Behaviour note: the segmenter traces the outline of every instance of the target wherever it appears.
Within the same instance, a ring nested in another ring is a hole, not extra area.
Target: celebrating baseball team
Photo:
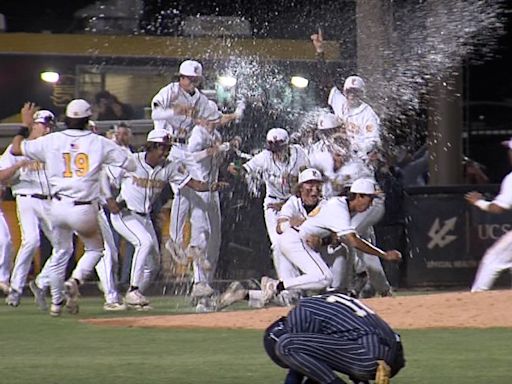
[[[148,289],[155,277],[164,247],[170,254],[175,265],[191,269],[191,297],[197,312],[217,312],[244,300],[250,308],[261,308],[271,304],[290,308],[288,315],[277,320],[266,329],[262,343],[272,362],[287,370],[285,384],[346,383],[338,374],[345,374],[350,382],[386,384],[406,365],[401,339],[381,317],[359,299],[365,285],[381,297],[394,295],[380,260],[399,263],[402,257],[399,251],[377,248],[373,226],[384,216],[386,197],[375,178],[376,168],[383,151],[383,133],[378,116],[364,100],[366,82],[357,75],[348,76],[341,87],[332,86],[327,101],[332,111],[319,113],[313,134],[291,137],[286,129],[275,127],[267,131],[265,149],[242,154],[240,138],[223,138],[221,127],[242,120],[246,102],[239,102],[234,113],[226,114],[199,89],[204,74],[201,62],[186,59],[179,65],[179,79],[160,89],[150,102],[153,125],[142,151],[134,153],[125,145],[95,133],[92,104],[83,99],[72,99],[65,108],[63,129],[58,129],[55,114],[28,101],[21,110],[22,125],[0,160],[0,188],[10,187],[15,199],[22,241],[13,262],[11,258],[12,244],[9,228],[0,209],[0,292],[4,291],[6,304],[16,308],[27,285],[40,309],[55,317],[80,311],[80,288],[96,270],[104,295],[104,311],[151,310]],[[254,186],[264,185],[263,216],[270,244],[275,276],[257,276],[258,286],[235,280],[221,293],[213,285],[221,249],[221,194],[230,185],[218,176],[224,172],[252,190]],[[472,291],[489,290],[500,271],[511,267],[509,245],[512,240],[509,232],[485,255]],[[168,240],[162,246],[152,216],[155,203],[169,185],[173,195]],[[465,195],[468,202],[487,212],[500,213],[511,208],[511,175],[503,181],[502,193],[491,203],[475,192]],[[118,279],[119,235],[133,248],[128,288],[121,293]],[[52,245],[52,253],[35,279],[27,282],[35,252],[39,249],[41,230]],[[75,251],[74,235],[80,239],[84,250],[70,275],[67,269]],[[311,36],[317,54],[322,54],[322,37],[320,33]],[[506,144],[512,151],[512,140]]]

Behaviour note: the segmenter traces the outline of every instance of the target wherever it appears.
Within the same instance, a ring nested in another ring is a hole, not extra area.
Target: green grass
[[[92,317],[139,316],[184,313],[193,309],[184,299],[167,297],[152,299],[155,310],[150,313],[129,312],[116,314],[102,312],[102,300],[86,298],[81,301],[81,313],[77,316],[65,315],[55,319],[38,311],[28,298],[24,298],[20,307],[13,309],[4,305],[0,306],[0,383],[22,383],[38,384],[83,383],[141,384],[172,383],[266,384],[283,382],[285,371],[273,365],[266,356],[261,345],[261,332],[246,330],[173,330],[99,327],[81,323],[77,319]],[[397,384],[434,383],[467,384],[499,384],[509,382],[512,329],[489,329],[485,330],[433,330],[401,331],[408,365],[392,382]]]

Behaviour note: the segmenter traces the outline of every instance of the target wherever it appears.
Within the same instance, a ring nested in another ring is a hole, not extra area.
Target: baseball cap
[[[87,101],[83,99],[75,99],[67,104],[65,115],[70,118],[80,118],[91,117],[92,113],[91,105]]]
[[[210,100],[209,100],[205,109],[204,118],[205,119],[209,121],[215,121],[221,119],[222,115],[222,114],[219,110],[217,105],[214,101]]]
[[[375,195],[376,193],[376,186],[374,180],[367,178],[361,178],[356,180],[355,180],[350,188],[350,192],[353,193],[369,195]]]
[[[170,141],[169,133],[167,130],[159,128],[155,128],[148,133],[147,138],[147,142],[165,143],[169,143]]]
[[[321,173],[316,169],[312,168],[308,168],[303,171],[299,174],[298,180],[298,184],[301,184],[310,181],[317,181],[321,182],[323,181]]]
[[[501,144],[511,150],[512,150],[512,137],[511,139],[504,141],[501,142]]]
[[[288,143],[289,139],[289,136],[286,130],[282,128],[271,128],[267,133],[267,134],[266,138],[267,142],[272,142],[281,141],[287,143]]]
[[[345,90],[350,89],[358,89],[364,92],[365,88],[365,83],[363,79],[361,77],[357,76],[349,76],[345,81],[343,89]]]
[[[55,123],[55,116],[51,111],[45,110],[40,110],[36,112],[35,112],[33,116],[33,122],[36,123],[42,123],[47,125]]]
[[[319,116],[317,128],[318,127],[319,130],[325,130],[339,127],[342,125],[342,121],[334,114],[330,113],[326,113]]]
[[[198,76],[202,76],[202,65],[198,62],[194,60],[186,60],[181,63],[181,64],[179,68],[179,74],[181,75],[194,77]]]

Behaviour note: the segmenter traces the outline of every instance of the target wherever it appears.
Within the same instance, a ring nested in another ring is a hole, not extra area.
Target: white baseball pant
[[[512,269],[512,231],[509,231],[496,241],[485,253],[479,265],[475,279],[471,288],[471,292],[478,292],[490,290],[495,281],[504,270]]]
[[[135,247],[132,263],[130,282],[130,286],[137,287],[143,293],[145,289],[149,286],[155,266],[159,257],[159,245],[155,230],[149,214],[145,216],[129,211],[125,210],[118,214],[111,214],[111,221],[115,230]]]
[[[203,282],[210,283],[213,279],[218,261],[219,257],[221,242],[221,220],[219,192],[197,192],[193,191],[190,195],[191,209],[191,234],[190,247],[195,247],[201,254],[205,256],[212,268],[208,270],[204,270],[201,263],[193,262],[194,278],[195,283]]]
[[[103,255],[97,263],[93,265],[94,260],[88,260],[83,256],[79,261],[75,269],[72,274],[72,277],[82,281],[89,275],[94,267],[97,273],[103,289],[105,299],[107,303],[114,303],[121,302],[117,288],[117,282],[116,275],[118,259],[118,252],[111,229],[104,211],[101,208],[98,212],[98,221],[104,242],[104,250]]]
[[[42,229],[46,237],[52,242],[51,224],[49,219],[50,215],[50,201],[38,199],[28,196],[16,196],[17,213],[21,235],[21,243],[15,261],[13,270],[11,276],[11,288],[20,293],[22,293],[33,258],[34,254],[40,245],[40,228]]]
[[[172,206],[170,215],[169,236],[173,241],[181,247],[184,248],[185,243],[184,238],[184,230],[185,224],[191,213],[191,195],[194,191],[188,187],[178,188],[171,183],[171,187],[174,193],[174,197],[172,202]]]
[[[285,289],[290,290],[322,289],[329,287],[332,282],[333,277],[330,269],[324,261],[320,253],[314,250],[301,239],[298,232],[292,228],[288,228],[280,236],[279,245],[281,253],[292,265],[302,272],[300,276],[292,277],[280,278],[284,285]]]
[[[73,234],[76,233],[79,237],[84,245],[84,250],[82,266],[83,270],[92,270],[102,256],[104,250],[102,237],[98,222],[98,207],[96,203],[78,205],[72,200],[62,196],[60,200],[53,198],[51,205],[51,221],[53,232],[54,248],[51,256],[47,263],[49,269],[52,303],[59,304],[64,300],[64,282],[67,264],[73,250]],[[80,281],[83,281],[84,276],[80,276]]]
[[[2,210],[0,208],[0,282],[7,284],[9,281],[10,276],[11,260],[12,242],[10,233],[8,225],[6,221]]]

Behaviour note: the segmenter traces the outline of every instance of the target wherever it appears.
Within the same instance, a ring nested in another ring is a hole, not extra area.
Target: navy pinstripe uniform
[[[355,382],[371,380],[375,378],[379,360],[384,360],[391,368],[390,377],[394,376],[405,364],[399,335],[392,330],[387,323],[368,307],[359,301],[343,294],[325,294],[302,299],[286,318],[279,319],[267,329],[264,340],[267,353],[280,366],[290,368],[286,384],[302,383],[302,376],[319,383],[345,383],[336,375],[336,371],[347,375]]]

